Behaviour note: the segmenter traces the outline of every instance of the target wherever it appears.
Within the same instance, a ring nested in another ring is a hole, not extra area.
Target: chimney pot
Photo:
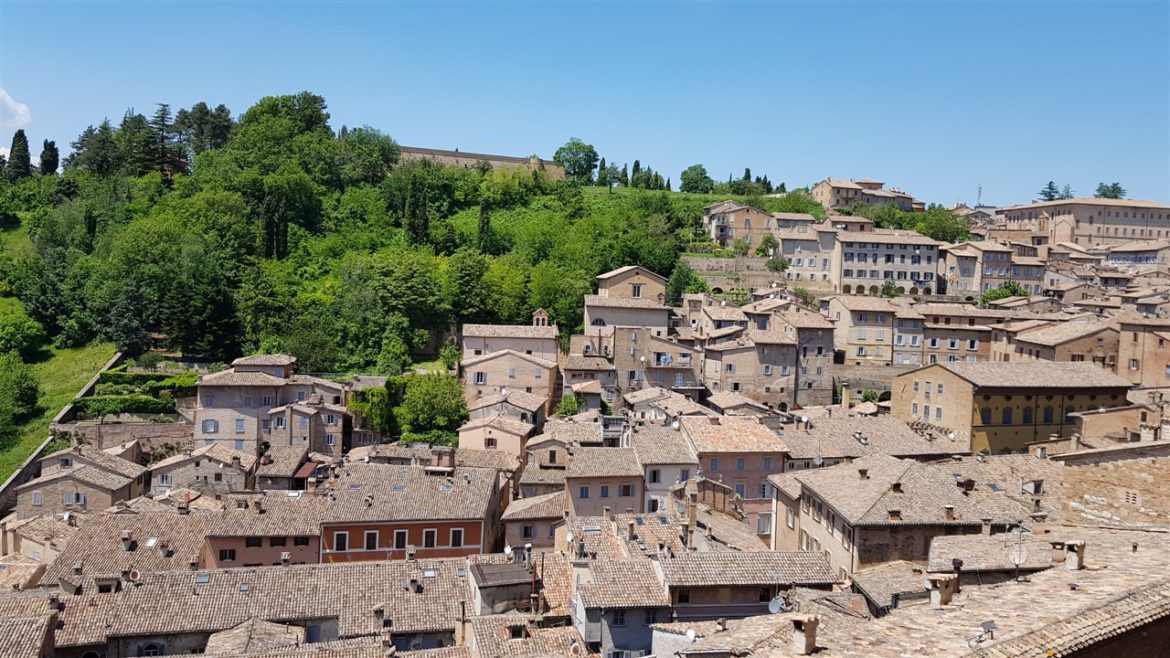
[[[946,504],[948,505],[944,505],[944,513],[946,521],[953,521],[955,518],[954,510],[955,511],[954,505]]]
[[[1065,543],[1065,549],[1066,557],[1065,562],[1067,570],[1080,570],[1084,568],[1085,546],[1085,542],[1081,540],[1073,540]]]
[[[982,518],[981,521],[982,528],[981,529],[983,535],[987,536],[991,535],[992,525],[992,518]]]
[[[859,479],[865,480],[868,479],[868,468],[859,468],[858,471]]]
[[[792,652],[796,655],[810,655],[816,650],[817,629],[820,619],[815,615],[798,615],[790,618],[793,625],[792,640]]]

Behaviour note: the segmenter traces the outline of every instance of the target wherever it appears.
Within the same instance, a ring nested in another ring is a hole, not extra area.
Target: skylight
[[[211,579],[211,575],[206,573],[201,573],[196,575],[195,580],[195,584],[204,584],[209,583]]]

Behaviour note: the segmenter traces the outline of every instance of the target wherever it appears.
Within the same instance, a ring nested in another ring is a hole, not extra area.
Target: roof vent
[[[900,510],[896,509],[889,509],[888,512],[889,520],[901,520],[902,518]]]

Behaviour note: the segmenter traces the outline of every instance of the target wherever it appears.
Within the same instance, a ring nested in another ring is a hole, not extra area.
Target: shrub
[[[97,395],[78,399],[73,402],[74,406],[82,416],[90,418],[127,413],[162,414],[173,413],[175,408],[173,400],[162,400],[150,396],[138,394],[130,395]]]
[[[0,353],[12,351],[20,355],[23,359],[27,360],[39,350],[47,338],[43,328],[39,323],[26,316],[14,314],[10,315],[0,316]]]

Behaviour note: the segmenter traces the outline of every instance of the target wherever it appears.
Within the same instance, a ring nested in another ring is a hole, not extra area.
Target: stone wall
[[[1154,457],[1071,466],[1066,471],[1063,486],[1066,503],[1065,516],[1070,522],[1125,526],[1145,526],[1170,527],[1170,498],[1165,493],[1165,482],[1170,481],[1170,457]]]
[[[102,423],[86,421],[58,425],[55,430],[73,435],[79,440],[104,449],[134,440],[139,440],[144,452],[149,453],[160,447],[164,443],[178,443],[184,447],[189,446],[193,439],[194,426],[186,422],[164,423]]]
[[[719,291],[726,292],[733,289],[748,290],[755,288],[770,288],[773,282],[781,282],[779,287],[783,287],[783,274],[769,271],[766,266],[768,258],[756,257],[742,257],[728,258],[688,256],[683,259],[708,285],[713,292]]]

